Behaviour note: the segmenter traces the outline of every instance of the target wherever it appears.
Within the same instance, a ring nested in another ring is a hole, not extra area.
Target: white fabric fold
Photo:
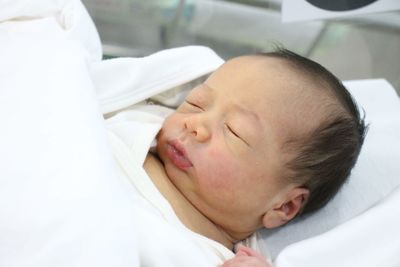
[[[26,43],[12,37],[0,40],[0,119],[1,123],[0,148],[0,266],[21,266],[40,267],[63,266],[95,266],[99,267],[114,266],[138,266],[138,259],[136,238],[137,232],[135,227],[137,212],[133,202],[129,183],[119,176],[106,137],[106,132],[85,58],[86,51],[78,43],[61,40],[48,41],[31,39]]]
[[[164,50],[143,58],[119,58],[106,60],[92,64],[92,77],[95,84],[98,96],[103,113],[107,113],[122,109],[155,95],[191,81],[197,78],[213,71],[223,63],[223,60],[207,47],[197,46],[184,47]]]
[[[20,41],[29,44],[29,40],[66,40],[79,43],[87,52],[86,58],[90,61],[98,61],[102,59],[102,50],[99,35],[91,18],[80,0],[8,0],[4,1],[0,1],[0,38],[17,37],[24,38]]]

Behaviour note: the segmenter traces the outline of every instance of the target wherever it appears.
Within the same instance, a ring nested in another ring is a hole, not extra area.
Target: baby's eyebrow
[[[238,104],[233,104],[232,109],[233,114],[238,114],[233,116],[237,118],[241,118],[239,120],[240,124],[240,128],[236,128],[236,131],[239,131],[239,135],[244,138],[246,143],[254,149],[259,140],[260,135],[263,131],[263,129],[260,118],[257,113],[254,112],[243,107]],[[238,121],[235,118],[234,121]]]
[[[241,106],[238,104],[233,104],[234,108],[235,109],[239,112],[243,114],[247,117],[251,118],[251,119],[258,127],[260,124],[260,118],[258,114]]]
[[[233,110],[235,110],[243,114],[247,117],[249,117],[252,122],[257,126],[259,131],[261,129],[259,128],[261,124],[260,122],[261,122],[259,115],[254,112],[247,109],[238,104],[233,104]],[[203,85],[205,90],[206,90],[211,94],[215,94],[216,90],[204,82],[203,84],[202,82],[202,87]]]
[[[216,90],[204,82],[201,84],[202,90],[204,90],[207,94],[211,94],[211,95],[215,94],[215,92]]]

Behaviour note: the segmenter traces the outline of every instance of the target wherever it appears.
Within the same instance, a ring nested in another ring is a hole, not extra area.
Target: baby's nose
[[[184,127],[192,137],[193,137],[199,142],[203,142],[207,141],[210,137],[211,133],[207,124],[206,121],[198,116],[193,116],[189,118],[187,118],[184,122]]]

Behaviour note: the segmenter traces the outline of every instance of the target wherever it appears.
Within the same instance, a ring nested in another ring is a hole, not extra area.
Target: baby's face
[[[294,132],[300,131],[303,123],[297,120],[295,107],[296,98],[300,97],[298,93],[289,92],[287,78],[281,72],[285,70],[276,59],[259,60],[253,57],[240,57],[226,63],[209,77],[205,82],[192,90],[183,104],[170,116],[166,119],[158,138],[157,150],[169,178],[185,197],[200,211],[217,224],[233,233],[243,231],[253,231],[262,226],[261,217],[269,209],[274,208],[275,201],[283,189],[280,181],[288,155],[282,152],[282,146]]]

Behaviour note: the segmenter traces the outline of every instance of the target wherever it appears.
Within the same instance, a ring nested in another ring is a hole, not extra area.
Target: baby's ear
[[[266,212],[263,217],[263,223],[264,227],[271,229],[281,226],[285,224],[295,217],[304,205],[309,197],[309,190],[301,187],[297,187],[292,189],[284,200],[276,205],[276,207]]]

